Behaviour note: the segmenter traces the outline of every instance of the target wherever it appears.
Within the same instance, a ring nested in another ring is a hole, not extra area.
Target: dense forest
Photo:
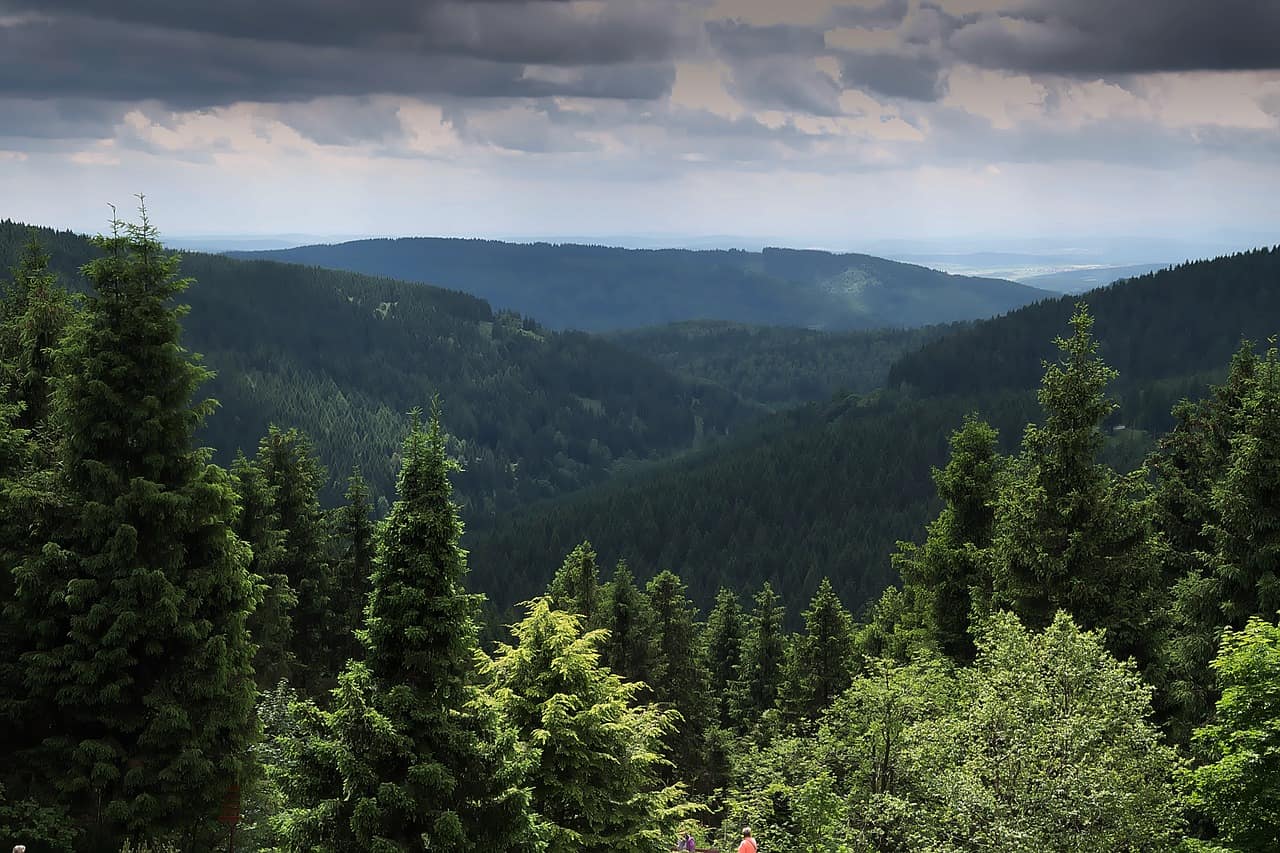
[[[839,594],[855,609],[867,605],[895,576],[887,560],[897,541],[908,536],[936,511],[928,472],[946,457],[945,436],[969,412],[979,412],[996,428],[1002,448],[1010,450],[1035,412],[1034,392],[1046,359],[1054,356],[1053,338],[1070,320],[1074,302],[1065,298],[1033,304],[1001,317],[960,326],[899,357],[889,369],[890,389],[846,396],[775,417],[776,431],[766,430],[634,476],[510,514],[467,542],[475,554],[479,584],[505,608],[544,585],[554,568],[550,558],[588,535],[608,561],[625,558],[642,578],[671,566],[687,569],[698,601],[706,604],[718,584],[774,582],[793,621],[823,575],[831,577]],[[1087,296],[1098,317],[1096,333],[1103,356],[1121,371],[1110,389],[1119,406],[1107,416],[1104,459],[1123,472],[1138,468],[1157,437],[1174,426],[1173,407],[1182,398],[1197,398],[1226,375],[1226,365],[1243,338],[1266,341],[1280,312],[1275,282],[1280,274],[1280,251],[1264,250],[1179,267],[1105,288]],[[502,575],[485,573],[500,557]]]
[[[393,489],[404,412],[437,394],[448,401],[452,454],[465,464],[457,477],[460,498],[473,524],[481,524],[501,510],[601,481],[621,467],[687,450],[753,420],[759,410],[713,384],[682,379],[608,342],[579,333],[551,333],[529,319],[494,311],[480,299],[453,291],[342,272],[192,253],[183,255],[183,269],[196,279],[185,298],[193,308],[185,322],[187,339],[216,373],[209,391],[221,404],[200,433],[225,466],[239,448],[251,454],[271,423],[300,427],[314,444],[327,472],[325,502],[338,503],[352,469],[360,469],[376,496],[388,498]],[[73,291],[87,288],[78,268],[95,254],[85,237],[0,221],[0,269],[12,267],[32,233],[48,248],[53,268]]]
[[[887,385],[889,367],[903,355],[940,336],[955,332],[961,324],[910,329],[884,329],[848,332],[827,332],[782,326],[754,326],[718,321],[687,322],[614,333],[607,339],[684,377],[718,384],[745,399],[774,409],[791,407],[810,402],[824,402],[840,392],[866,393]]]
[[[662,851],[687,832],[704,846],[731,847],[749,824],[764,850],[880,851],[1274,851],[1280,843],[1280,564],[1280,351],[1240,346],[1202,399],[1173,406],[1171,428],[1135,473],[1105,463],[1116,371],[1103,359],[1089,309],[1078,305],[1042,368],[1032,416],[1011,446],[976,414],[937,432],[944,458],[931,474],[931,520],[898,543],[891,564],[901,579],[856,619],[828,580],[819,580],[793,631],[772,583],[720,588],[705,609],[691,600],[685,565],[641,581],[624,560],[604,580],[595,548],[579,541],[493,645],[480,648],[477,622],[484,598],[472,592],[451,479],[457,472],[440,407],[403,422],[394,504],[375,520],[364,482],[353,477],[343,506],[322,509],[320,464],[300,432],[276,428],[226,469],[196,445],[211,372],[181,344],[188,286],[143,213],[140,224],[114,223],[82,270],[90,288],[79,298],[62,289],[39,245],[25,249],[0,300],[0,690],[0,840],[52,851],[210,851],[230,842],[247,851]],[[856,471],[832,470],[808,485],[836,504],[858,487]]]
[[[498,241],[433,238],[366,240],[261,252],[237,252],[233,256],[281,260],[436,284],[478,295],[498,307],[533,316],[553,328],[606,331],[656,326],[691,320],[715,320],[833,330],[916,327],[992,316],[1047,297],[1047,292],[1003,280],[955,276],[922,267],[865,255],[767,248],[761,252],[730,250],[634,250],[599,246],[503,243]]]

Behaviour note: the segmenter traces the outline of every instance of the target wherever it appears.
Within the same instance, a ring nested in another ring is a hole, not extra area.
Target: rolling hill
[[[716,385],[680,377],[605,340],[578,333],[553,332],[464,293],[351,273],[264,261],[242,261],[212,254],[184,253],[180,272],[197,280],[182,298],[192,308],[185,320],[185,346],[202,354],[218,376],[202,391],[222,403],[201,436],[226,463],[238,447],[251,454],[270,423],[300,427],[312,436],[332,481],[327,496],[335,499],[353,466],[359,466],[378,494],[391,493],[408,410],[441,397],[455,453],[465,467],[454,479],[472,525],[515,506],[600,482],[620,468],[684,451],[743,426],[761,411]],[[72,289],[84,289],[77,269],[96,252],[82,235],[0,221],[0,271],[11,267],[29,236],[35,235],[51,254],[54,266]]]
[[[607,332],[692,320],[711,320],[838,330],[920,326],[995,316],[1044,297],[1044,291],[1002,280],[955,276],[922,267],[865,255],[767,248],[760,252],[732,250],[637,250],[583,245],[523,244],[443,238],[403,238],[367,240],[265,252],[232,253],[235,257],[277,260],[434,283],[480,296],[498,307],[534,317],[551,328]]]

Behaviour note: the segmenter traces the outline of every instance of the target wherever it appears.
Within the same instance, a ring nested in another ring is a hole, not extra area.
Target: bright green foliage
[[[1025,630],[1010,613],[994,616],[974,667],[961,673],[962,699],[953,714],[915,727],[911,735],[924,808],[918,815],[919,849],[1031,851],[1169,850],[1181,836],[1181,807],[1174,784],[1177,758],[1149,721],[1151,688],[1142,682],[1132,662],[1119,662],[1108,653],[1099,634],[1080,631],[1068,616],[1060,613],[1042,634]]]
[[[462,589],[467,565],[458,543],[461,529],[448,477],[452,464],[445,452],[445,439],[437,414],[425,431],[416,420],[404,445],[397,500],[381,532],[364,632],[365,663],[350,663],[338,681],[329,713],[304,705],[298,708],[300,735],[286,747],[288,768],[280,784],[291,804],[279,827],[290,851],[371,845],[372,850],[510,850],[521,844],[528,827],[524,793],[517,787],[513,737],[470,681],[477,651],[474,619],[478,598]]]
[[[59,356],[70,369],[56,383],[53,417],[60,437],[58,477],[64,506],[46,523],[48,540],[16,569],[15,615],[27,631],[20,666],[40,731],[34,749],[18,760],[32,796],[44,804],[63,803],[89,834],[83,849],[117,844],[128,833],[156,834],[171,829],[191,830],[215,810],[227,787],[241,776],[253,730],[252,648],[244,622],[255,601],[247,569],[249,551],[228,526],[235,513],[235,493],[226,472],[208,464],[206,452],[193,448],[193,434],[212,404],[190,402],[208,372],[179,345],[179,310],[170,303],[188,284],[174,277],[177,259],[164,253],[145,215],[140,225],[116,224],[111,236],[94,240],[104,255],[84,268],[96,291],[87,299],[86,319]]]
[[[1120,476],[1096,460],[1104,442],[1102,423],[1116,406],[1105,394],[1105,386],[1116,374],[1096,356],[1097,345],[1090,333],[1092,319],[1082,304],[1072,320],[1073,337],[1057,341],[1063,355],[1061,362],[1047,364],[1039,398],[1046,422],[1026,427],[1023,446],[998,501],[992,556],[996,604],[1009,607],[1032,626],[1046,627],[1058,609],[1066,609],[1087,628],[1106,628],[1108,646],[1122,657],[1136,655],[1144,664],[1152,659],[1154,612],[1159,604],[1161,540],[1156,533],[1140,475]]]
[[[712,698],[712,719],[719,727],[728,728],[733,722],[731,692],[736,680],[741,661],[744,626],[744,616],[738,596],[730,589],[720,588],[706,625],[704,642],[709,679],[708,690]]]
[[[914,584],[901,589],[895,586],[888,587],[870,608],[865,623],[857,625],[854,631],[854,647],[858,659],[889,658],[901,663],[907,663],[920,653],[937,653],[934,631],[927,625],[926,606],[921,600],[924,590]]]
[[[239,452],[231,467],[231,477],[239,499],[239,511],[234,528],[236,535],[250,546],[253,556],[248,569],[258,590],[260,601],[248,620],[250,632],[257,649],[253,662],[257,684],[265,689],[288,677],[293,669],[292,640],[292,612],[298,599],[281,567],[283,536],[278,527],[274,492],[257,464]]]
[[[257,465],[263,473],[267,489],[273,497],[272,511],[281,534],[276,572],[284,575],[297,600],[292,612],[291,657],[295,663],[295,681],[313,693],[331,682],[332,677],[344,662],[333,657],[334,621],[331,608],[332,581],[329,561],[329,534],[318,495],[325,482],[325,474],[318,461],[309,439],[297,429],[282,430],[273,425],[258,447]]]
[[[8,398],[24,406],[16,422],[19,427],[34,429],[44,426],[50,412],[53,378],[57,373],[54,362],[57,347],[64,332],[73,321],[74,309],[69,293],[57,284],[56,277],[49,269],[49,255],[33,239],[25,248],[13,273],[12,281],[5,286],[0,304],[0,383],[9,386]]]
[[[357,658],[364,653],[354,634],[363,624],[365,607],[370,589],[375,549],[375,525],[371,517],[372,507],[368,487],[361,473],[357,471],[349,478],[345,504],[334,513],[334,541],[339,551],[334,563],[332,601],[335,625],[334,648],[338,658]]]
[[[571,551],[551,582],[548,591],[554,608],[582,615],[587,626],[594,626],[599,618],[601,593],[596,554],[589,542],[584,541]]]
[[[1220,652],[1212,664],[1222,690],[1213,722],[1195,731],[1194,742],[1207,761],[1192,772],[1192,803],[1212,816],[1222,838],[1237,850],[1261,853],[1280,849],[1280,627],[1255,617],[1241,630],[1224,632]]]
[[[792,640],[786,662],[785,684],[779,705],[793,717],[814,718],[848,688],[853,678],[857,664],[854,650],[851,617],[835,593],[829,581],[824,578],[808,609],[804,613],[804,632]]]
[[[643,590],[637,587],[627,564],[623,561],[616,566],[612,579],[605,587],[601,609],[601,624],[608,632],[603,646],[604,660],[609,669],[625,679],[643,684],[642,695],[652,696],[652,687],[663,678],[657,638],[654,632],[654,615],[648,599]]]
[[[546,597],[534,600],[525,619],[513,627],[515,645],[500,644],[490,667],[497,704],[517,729],[526,748],[540,850],[609,853],[625,849],[661,849],[669,845],[676,822],[692,810],[683,803],[683,788],[661,782],[663,741],[676,727],[677,713],[639,701],[640,684],[625,681],[602,664],[600,650],[605,631],[583,633],[580,616],[552,609]]]
[[[770,584],[766,582],[754,598],[755,606],[742,647],[742,657],[733,689],[735,721],[740,731],[749,732],[756,728],[764,712],[775,709],[782,680],[786,638],[783,629],[784,611]]]
[[[677,729],[668,740],[668,754],[675,765],[675,776],[689,782],[701,776],[705,764],[704,733],[709,716],[708,674],[701,645],[696,607],[688,597],[686,585],[674,572],[664,570],[648,582],[645,590],[654,615],[653,628],[658,647],[659,665],[663,678],[651,686],[655,699],[664,706],[676,709],[682,715]]]
[[[1003,460],[998,453],[997,434],[991,426],[971,414],[950,437],[951,456],[945,468],[933,470],[933,479],[944,507],[938,518],[929,525],[924,547],[901,542],[892,562],[906,585],[914,587],[939,648],[956,662],[967,663],[976,652],[969,623],[976,604],[981,613],[991,596],[991,580],[982,550],[990,546],[993,532],[995,506]]]

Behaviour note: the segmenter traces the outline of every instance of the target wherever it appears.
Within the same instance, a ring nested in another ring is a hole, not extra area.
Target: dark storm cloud
[[[839,101],[842,90],[840,84],[815,66],[810,58],[781,56],[741,61],[733,64],[729,87],[730,93],[745,103],[761,108],[798,112],[821,116],[836,116],[842,113]]]
[[[910,56],[897,54],[844,52],[839,56],[844,86],[861,89],[883,96],[920,101],[934,101],[946,93],[944,67],[940,61],[928,55]]]
[[[947,43],[960,59],[992,69],[1077,75],[1095,75],[1158,72],[1280,69],[1280,3],[1273,0],[1025,0],[1011,3],[1001,13],[970,17],[952,34]]]
[[[11,139],[47,140],[59,139],[74,140],[89,140],[107,138],[129,108],[125,105],[88,100],[71,99],[65,100],[35,100],[23,98],[0,98],[0,138]]]
[[[821,28],[780,24],[764,26],[752,25],[739,20],[711,21],[707,25],[707,33],[711,43],[721,55],[730,58],[750,58],[783,54],[794,54],[814,57],[822,54],[826,51],[824,32]]]
[[[910,10],[909,0],[886,0],[878,5],[870,7],[857,5],[837,5],[827,18],[831,25],[845,27],[877,29],[898,27],[907,17]]]

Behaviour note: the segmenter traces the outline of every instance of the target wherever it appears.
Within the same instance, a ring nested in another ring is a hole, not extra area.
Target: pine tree
[[[554,608],[583,615],[586,625],[593,626],[598,623],[601,594],[596,556],[590,542],[585,541],[573,549],[553,578],[548,590]]]
[[[50,410],[53,378],[56,374],[55,353],[64,332],[74,321],[74,306],[70,294],[57,283],[55,275],[49,270],[49,255],[34,239],[25,248],[0,301],[0,383],[8,383],[9,399],[23,404],[15,420],[17,426],[27,429],[44,429]]]
[[[675,728],[675,713],[639,701],[640,684],[624,680],[603,665],[599,648],[605,637],[602,629],[583,634],[580,616],[552,609],[546,597],[533,601],[526,618],[513,627],[515,645],[500,644],[490,668],[497,701],[527,746],[531,789],[541,850],[607,853],[621,849],[657,849],[668,841],[676,820],[690,810],[682,804],[683,788],[661,783],[663,740]]]
[[[328,531],[318,497],[326,478],[309,439],[297,429],[282,430],[273,425],[260,443],[257,464],[273,497],[272,511],[281,534],[278,572],[284,575],[297,598],[292,614],[292,641],[290,655],[294,662],[294,678],[313,695],[332,683],[331,679],[344,662],[336,660],[333,653],[334,627],[330,598],[332,591],[331,567],[327,559],[329,550]]]
[[[851,616],[835,593],[829,579],[823,578],[804,616],[804,633],[794,638],[787,659],[785,688],[781,705],[794,717],[814,719],[850,686],[855,674],[855,662]]]
[[[213,403],[192,404],[192,395],[210,373],[179,345],[181,310],[170,303],[189,283],[174,276],[178,258],[165,254],[144,212],[140,225],[116,223],[111,236],[93,241],[104,254],[83,269],[93,286],[84,323],[59,357],[73,367],[55,383],[53,414],[59,436],[59,487],[65,502],[42,549],[18,566],[15,611],[27,632],[20,660],[31,706],[39,712],[39,744],[16,762],[33,775],[31,787],[46,802],[64,801],[87,832],[85,849],[117,849],[123,834],[148,835],[192,827],[214,813],[228,786],[241,777],[253,731],[252,648],[244,622],[255,601],[246,568],[250,553],[230,528],[236,497],[226,472],[209,464],[207,452],[193,448],[193,435]]]
[[[340,676],[328,713],[305,705],[298,712],[308,725],[286,751],[291,756],[282,786],[291,800],[279,827],[289,850],[306,850],[325,844],[393,851],[517,850],[530,830],[526,793],[519,788],[514,735],[475,685],[477,596],[464,592],[465,555],[458,545],[462,526],[452,501],[444,434],[437,413],[424,431],[416,418],[403,448],[397,500],[380,532],[364,631],[365,662],[351,662]],[[338,789],[328,779],[342,780]]]
[[[288,680],[293,672],[292,613],[298,599],[281,569],[283,537],[275,509],[275,495],[259,466],[238,452],[229,471],[239,499],[239,512],[234,528],[237,536],[250,546],[253,556],[248,568],[261,600],[247,622],[257,650],[254,659],[254,668],[258,686],[263,689],[272,688],[282,680]]]
[[[707,623],[704,642],[709,679],[709,692],[713,698],[712,719],[719,727],[728,728],[734,724],[733,704],[731,697],[741,663],[744,632],[743,627],[745,618],[737,594],[726,588],[720,588]]]
[[[742,657],[734,689],[736,722],[740,731],[751,731],[756,727],[762,714],[776,707],[783,674],[782,668],[785,656],[784,611],[770,584],[766,582],[754,598],[755,608],[750,621],[750,627],[743,640]]]
[[[969,663],[976,652],[970,622],[975,606],[984,611],[991,595],[991,581],[982,551],[991,545],[999,475],[1003,461],[997,451],[997,433],[987,424],[971,414],[950,438],[951,456],[944,469],[933,469],[933,478],[944,507],[937,519],[929,525],[924,547],[901,541],[892,561],[907,587],[912,588],[924,611],[923,615],[938,644],[938,648],[958,663]]]
[[[604,647],[605,664],[614,672],[626,679],[647,685],[642,695],[651,697],[653,688],[662,678],[657,642],[653,626],[653,612],[645,593],[637,587],[627,563],[620,561],[615,569],[613,577],[604,590],[601,622],[608,632]]]
[[[665,676],[653,685],[654,698],[664,706],[676,709],[682,715],[677,729],[668,740],[669,754],[675,765],[674,770],[691,783],[700,774],[704,762],[704,732],[709,720],[708,674],[696,622],[697,609],[687,595],[687,587],[677,574],[663,570],[646,584],[646,594],[654,615],[654,630],[658,648],[658,666]]]
[[[368,486],[358,470],[349,478],[345,504],[335,512],[335,539],[341,549],[334,564],[333,597],[335,615],[339,616],[334,643],[338,658],[352,658],[362,654],[362,648],[356,640],[355,632],[362,627],[365,606],[370,589],[375,547],[375,526],[370,516],[372,508]]]
[[[1057,341],[1064,359],[1047,365],[1039,397],[1046,423],[1026,427],[1022,450],[998,499],[992,555],[996,604],[1009,607],[1032,627],[1047,627],[1058,609],[1066,609],[1087,629],[1105,628],[1109,647],[1121,658],[1133,655],[1144,665],[1152,662],[1159,606],[1162,541],[1154,529],[1152,512],[1139,474],[1122,477],[1097,461],[1104,441],[1102,423],[1116,408],[1104,389],[1116,374],[1097,357],[1097,345],[1091,334],[1092,319],[1082,303],[1072,320],[1073,337]]]

